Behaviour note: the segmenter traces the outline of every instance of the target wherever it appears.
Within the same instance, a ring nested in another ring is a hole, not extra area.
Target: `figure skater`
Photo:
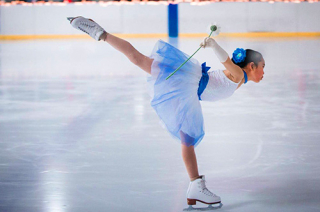
[[[104,41],[108,43],[117,50],[121,52],[133,63],[149,74],[147,81],[152,95],[151,105],[154,109],[166,128],[173,137],[177,138],[181,142],[182,156],[190,179],[190,183],[187,192],[187,202],[189,206],[196,205],[196,200],[209,205],[221,203],[221,198],[210,191],[206,188],[204,175],[199,175],[196,156],[194,148],[197,146],[204,136],[204,126],[200,100],[207,101],[217,101],[231,96],[233,92],[248,81],[259,82],[263,79],[265,62],[261,54],[253,50],[238,49],[233,53],[233,57],[231,60],[228,55],[217,43],[213,38],[205,38],[200,45],[204,48],[212,48],[217,57],[224,66],[226,70],[216,70],[208,72],[209,68],[204,62],[201,66],[198,61],[192,58],[179,70],[171,77],[167,81],[166,78],[190,56],[161,40],[157,42],[150,57],[145,56],[135,49],[130,43],[107,32],[100,26],[92,20],[81,17],[67,18],[73,27],[86,33],[96,40],[100,41]]]

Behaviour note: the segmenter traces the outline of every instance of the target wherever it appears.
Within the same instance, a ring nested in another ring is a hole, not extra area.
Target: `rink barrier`
[[[253,32],[251,33],[220,33],[219,36],[220,37],[255,38],[271,38],[292,37],[307,37],[320,38],[320,32],[282,32],[284,33],[278,32]],[[45,39],[92,39],[87,35],[0,35],[0,40],[24,40]],[[116,33],[112,35],[122,38],[164,38],[168,37],[168,33],[142,34],[116,34]],[[209,36],[205,33],[180,33],[179,36],[181,38],[191,38],[204,37]]]

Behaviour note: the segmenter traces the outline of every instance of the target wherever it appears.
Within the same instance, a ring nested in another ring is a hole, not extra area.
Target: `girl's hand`
[[[207,37],[205,38],[204,38],[203,42],[199,45],[204,48],[211,47],[209,48],[214,48],[214,47],[216,43],[216,41],[212,38]]]

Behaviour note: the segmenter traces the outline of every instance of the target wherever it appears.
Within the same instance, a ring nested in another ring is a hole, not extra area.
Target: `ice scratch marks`
[[[257,150],[255,155],[252,160],[251,160],[245,165],[248,166],[254,163],[260,156],[262,151],[263,141],[259,136],[259,142],[257,146]]]

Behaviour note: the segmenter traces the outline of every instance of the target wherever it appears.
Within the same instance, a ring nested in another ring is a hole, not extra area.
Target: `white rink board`
[[[3,35],[65,35],[82,34],[72,28],[71,29],[65,17],[82,15],[80,16],[90,17],[100,24],[110,33],[138,34],[159,33],[167,33],[167,17],[167,5],[154,3],[128,3],[124,4],[118,3],[108,5],[96,4],[87,4],[83,5],[75,4],[69,4],[60,6],[56,5],[43,5],[25,6],[21,5],[1,7],[1,26],[0,33]],[[320,3],[274,3],[274,4],[258,2],[239,3],[235,2],[222,2],[218,3],[209,3],[198,5],[187,3],[179,3],[179,33],[204,33],[206,26],[210,23],[215,21],[221,24],[223,28],[223,32],[287,32],[320,32],[320,23],[316,20],[320,20]]]

